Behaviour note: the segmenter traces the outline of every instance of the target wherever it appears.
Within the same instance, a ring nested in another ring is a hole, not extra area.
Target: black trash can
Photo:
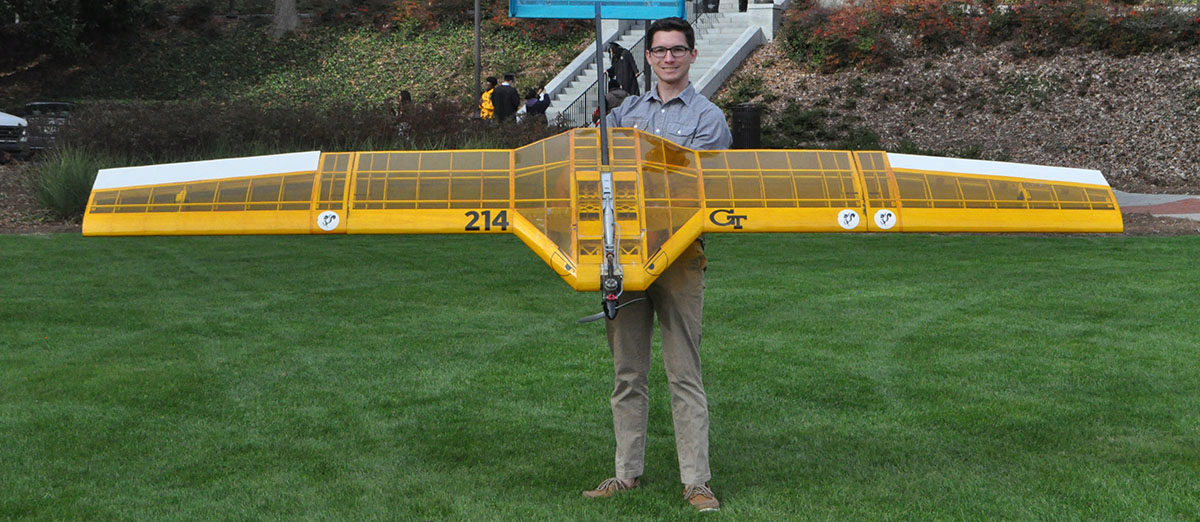
[[[756,149],[761,148],[760,140],[761,134],[761,107],[754,103],[744,103],[735,105],[732,111],[732,149]]]

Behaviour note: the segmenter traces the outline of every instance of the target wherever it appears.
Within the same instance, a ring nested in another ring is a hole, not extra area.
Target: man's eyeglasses
[[[649,53],[656,58],[660,59],[665,57],[668,51],[670,51],[671,55],[676,58],[682,58],[691,52],[691,48],[684,46],[676,46],[671,48],[661,47],[653,47],[649,49]]]

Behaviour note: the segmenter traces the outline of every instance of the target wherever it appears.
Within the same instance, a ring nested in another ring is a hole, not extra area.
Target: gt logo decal
[[[740,215],[734,214],[732,209],[719,209],[713,211],[710,215],[710,222],[718,226],[728,226],[732,225],[735,230],[743,228],[741,222],[749,218],[745,215]]]

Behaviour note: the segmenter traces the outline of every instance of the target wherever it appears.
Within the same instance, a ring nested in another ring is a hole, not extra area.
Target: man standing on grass
[[[637,488],[643,471],[648,417],[648,376],[651,360],[651,341],[655,314],[660,324],[663,358],[670,389],[677,453],[685,499],[700,511],[717,511],[720,504],[707,484],[711,477],[708,453],[708,408],[702,382],[699,352],[706,260],[703,251],[703,239],[696,240],[645,292],[626,292],[627,302],[615,319],[606,322],[607,337],[614,360],[615,386],[610,400],[616,441],[616,476],[604,481],[595,489],[582,493],[589,498],[605,497]],[[697,56],[693,27],[683,19],[672,17],[653,22],[647,30],[647,57],[658,83],[643,96],[630,96],[607,116],[608,127],[631,127],[655,134],[687,148],[703,150],[728,149],[733,138],[722,111],[692,87],[688,73]]]

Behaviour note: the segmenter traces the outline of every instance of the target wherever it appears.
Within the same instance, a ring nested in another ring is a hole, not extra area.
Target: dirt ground
[[[15,160],[0,166],[0,234],[29,234],[71,232],[80,233],[80,224],[55,218],[40,207],[31,187],[29,169],[33,164]]]
[[[81,233],[81,223],[57,219],[40,208],[29,184],[31,163],[14,161],[0,166],[0,234]],[[1149,214],[1131,213],[1124,213],[1125,235],[1132,236],[1155,236],[1196,235],[1200,234],[1200,222],[1182,219],[1165,218],[1155,217]]]

